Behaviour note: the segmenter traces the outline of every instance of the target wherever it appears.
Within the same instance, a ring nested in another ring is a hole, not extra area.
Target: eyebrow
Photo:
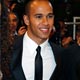
[[[41,13],[36,13],[35,16],[38,15],[44,15]],[[53,13],[49,13],[46,15],[55,15]]]

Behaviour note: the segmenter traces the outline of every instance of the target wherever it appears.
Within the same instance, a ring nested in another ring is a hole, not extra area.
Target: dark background
[[[72,21],[73,17],[76,16],[80,16],[80,0],[50,0],[52,4],[54,7],[55,16],[56,18],[60,18],[61,20],[61,18],[65,20],[66,21]],[[18,1],[16,2],[23,3],[28,2],[28,0],[17,0]],[[17,1],[15,0],[13,0],[13,1]]]

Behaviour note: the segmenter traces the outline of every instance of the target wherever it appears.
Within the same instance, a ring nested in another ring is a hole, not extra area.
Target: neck
[[[45,42],[47,39],[43,39],[30,35],[28,31],[27,34],[30,38],[31,39],[36,43],[39,45]]]

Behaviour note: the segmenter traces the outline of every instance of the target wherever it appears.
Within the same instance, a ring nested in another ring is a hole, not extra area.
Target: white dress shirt
[[[38,45],[31,39],[29,37],[26,32],[23,39],[23,45],[22,60],[22,66],[25,76],[27,80],[34,80],[35,66],[35,58],[37,51],[36,53],[36,49]],[[41,54],[43,61],[43,80],[49,80],[56,66],[56,65],[53,53],[51,48],[48,42],[48,40],[46,40],[43,44],[39,45],[41,46]]]

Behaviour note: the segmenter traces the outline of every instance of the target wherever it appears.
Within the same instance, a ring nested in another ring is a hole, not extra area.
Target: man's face
[[[53,27],[54,21],[53,10],[51,5],[46,1],[34,1],[31,6],[30,8],[29,15],[27,19],[27,23],[26,23],[28,27],[27,33],[28,31],[29,34],[28,35],[34,40],[38,42],[39,41],[43,42],[48,38],[49,38],[50,33]]]
[[[14,14],[9,14],[8,18],[9,28],[11,32],[17,31],[16,30],[18,24],[18,20],[16,15]]]

